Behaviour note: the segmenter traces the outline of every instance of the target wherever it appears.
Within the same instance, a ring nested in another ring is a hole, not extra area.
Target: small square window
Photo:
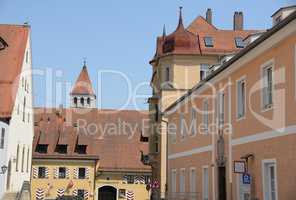
[[[78,173],[78,178],[81,179],[85,179],[86,177],[86,169],[84,168],[79,168]]]
[[[75,151],[76,153],[81,154],[86,154],[87,146],[88,145],[77,145]]]
[[[214,46],[213,43],[213,38],[208,36],[207,36],[205,37],[204,38],[204,42],[206,47],[213,47]]]
[[[84,197],[85,191],[81,189],[78,189],[77,192],[77,197],[81,198],[79,199],[84,199]]]
[[[56,152],[62,154],[67,154],[67,145],[57,145],[56,148]]]
[[[59,179],[65,179],[66,177],[66,168],[64,167],[59,167]]]
[[[46,168],[44,167],[39,167],[38,170],[38,178],[40,179],[44,179],[46,176],[46,172],[45,174]]]
[[[237,48],[244,48],[245,46],[245,44],[242,38],[238,37],[235,38],[235,43]]]
[[[36,152],[46,154],[48,149],[48,145],[44,144],[38,144],[36,148]]]

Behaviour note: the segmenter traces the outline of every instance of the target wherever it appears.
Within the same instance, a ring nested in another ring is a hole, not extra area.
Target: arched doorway
[[[100,188],[99,187],[98,194],[98,200],[116,200],[117,198],[117,189],[111,186],[104,186]]]

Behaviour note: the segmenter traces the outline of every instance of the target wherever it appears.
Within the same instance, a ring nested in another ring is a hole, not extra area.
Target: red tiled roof
[[[30,27],[21,25],[0,25],[0,36],[9,46],[5,48],[0,51],[0,98],[1,96],[0,103],[0,117],[6,118],[11,116],[16,96],[17,89],[19,81],[19,76],[21,72],[22,64],[24,59],[25,51],[29,35]]]
[[[92,85],[91,80],[90,80],[86,65],[84,65],[77,80],[76,81],[74,86],[71,92],[71,94],[83,95],[87,94],[90,95],[94,95],[94,91]]]
[[[235,42],[235,38],[239,37],[243,39],[249,35],[258,32],[257,30],[223,30],[217,29],[214,25],[210,24],[201,16],[198,16],[184,31],[180,26],[180,20],[176,31],[168,36],[163,36],[157,37],[156,54],[151,62],[157,61],[160,57],[173,54],[184,54],[191,55],[195,54],[206,55],[222,55],[236,53],[241,50],[241,48],[237,48]],[[165,41],[169,40],[171,44],[176,44],[175,40],[169,39],[177,35],[183,35],[183,37],[179,37],[181,42],[177,42],[177,44],[181,44],[183,50],[177,51],[165,51]],[[204,41],[205,36],[212,37],[213,41],[213,47],[206,47]],[[189,46],[188,41],[191,41]],[[187,40],[183,39],[187,37]],[[187,43],[187,45],[183,45]]]
[[[47,109],[39,108],[35,110],[35,122],[38,122],[39,126],[35,126],[34,150],[39,142],[45,143],[49,145],[47,154],[41,154],[34,151],[33,158],[45,157],[64,158],[81,157],[81,159],[86,156],[97,156],[99,159],[99,170],[136,170],[150,170],[150,168],[142,164],[140,160],[140,151],[148,152],[148,144],[140,142],[141,132],[146,128],[143,126],[148,126],[148,113],[145,111],[121,110],[123,111],[109,110],[87,109],[63,109],[59,111],[62,121],[58,122],[57,109]],[[76,143],[89,145],[88,146],[86,155],[80,155],[74,152]],[[68,151],[66,155],[55,152],[56,143],[69,144]],[[45,139],[41,141],[40,132],[44,135]]]

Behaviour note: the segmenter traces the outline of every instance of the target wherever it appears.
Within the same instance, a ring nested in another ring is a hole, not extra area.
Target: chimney
[[[210,24],[212,24],[212,12],[211,8],[208,8],[206,12],[206,21]]]
[[[233,29],[236,30],[243,30],[243,12],[237,12],[237,10],[234,14],[233,23]]]

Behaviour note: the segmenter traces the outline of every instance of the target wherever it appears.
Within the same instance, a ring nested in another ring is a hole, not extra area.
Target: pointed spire
[[[84,57],[83,60],[83,68],[86,68],[86,57]]]
[[[167,37],[166,36],[166,27],[164,23],[163,30],[163,38]]]
[[[183,7],[181,5],[179,8],[179,21],[178,28],[180,28],[180,27],[184,29],[183,20],[182,15],[182,11]]]

